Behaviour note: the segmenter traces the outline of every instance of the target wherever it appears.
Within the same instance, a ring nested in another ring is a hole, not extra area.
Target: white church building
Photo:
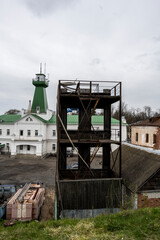
[[[46,92],[49,82],[44,74],[40,73],[36,74],[36,78],[31,82],[35,86],[35,90],[32,105],[30,101],[30,103],[27,111],[22,110],[21,114],[5,114],[0,116],[0,154],[9,153],[12,157],[19,154],[23,154],[27,155],[30,154],[42,157],[48,154],[52,154],[56,153],[57,138],[56,121],[56,116],[54,111],[48,109],[48,105]],[[112,129],[111,139],[118,140],[119,136],[119,121],[112,118],[111,121],[111,131]],[[69,129],[74,129],[77,127],[78,119],[78,115],[74,114],[67,114],[67,125]],[[101,130],[103,125],[103,115],[92,115],[92,125],[97,129]],[[126,123],[122,121],[122,141],[126,141],[127,136],[126,127]]]

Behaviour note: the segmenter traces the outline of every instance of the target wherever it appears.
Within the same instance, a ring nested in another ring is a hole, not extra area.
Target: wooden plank
[[[99,180],[87,181],[88,180],[80,181],[60,181],[60,188],[62,199],[63,208],[64,210],[75,209],[94,209],[107,208],[105,207],[112,208],[118,208],[121,204],[121,181],[120,179],[116,180],[104,180],[104,179],[100,181]]]

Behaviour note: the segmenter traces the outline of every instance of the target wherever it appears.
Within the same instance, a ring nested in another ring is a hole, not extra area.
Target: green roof
[[[20,119],[21,117],[21,115],[11,114],[4,114],[6,115],[1,115],[0,118],[0,124],[3,123],[12,123]]]
[[[44,123],[47,123],[48,121],[35,114],[31,114],[31,115]]]
[[[102,115],[93,115],[91,118],[92,125],[93,124],[103,124],[104,120],[104,116]],[[78,124],[78,115],[67,115],[67,120],[68,124]],[[111,124],[115,124],[117,125],[119,124],[119,120],[112,118],[111,119]]]
[[[92,118],[92,124],[103,124],[104,120],[104,116],[102,115],[93,115]],[[70,124],[78,124],[78,115],[67,115],[67,123]],[[56,115],[54,115],[46,122],[48,123],[55,124],[56,122]],[[119,120],[112,118],[111,119],[111,124],[119,125]]]
[[[0,124],[3,123],[12,123],[20,119],[21,117],[21,115],[9,115],[5,114],[0,116]],[[53,115],[48,121],[35,114],[31,114],[31,115],[39,120],[44,123],[49,124],[56,124],[56,115]],[[93,115],[92,118],[92,124],[103,124],[104,120],[104,116],[102,115]],[[67,115],[67,123],[70,124],[78,124],[78,115]],[[115,119],[116,118],[111,118],[111,124],[114,125],[119,125],[119,120]],[[122,125],[125,125],[125,123],[122,123]]]
[[[45,87],[42,86],[44,85],[41,86],[36,86],[34,94],[33,103],[32,101],[31,113],[36,113],[37,111],[37,107],[40,107],[40,113],[46,113],[48,108],[48,105],[46,91]],[[38,82],[40,82],[39,80]]]
[[[5,146],[5,144],[0,144],[0,148],[4,148]]]
[[[46,122],[49,123],[54,124],[52,123],[56,124],[56,115],[52,115],[52,117]]]

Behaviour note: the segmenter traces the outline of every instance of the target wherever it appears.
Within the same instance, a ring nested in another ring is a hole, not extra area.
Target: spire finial
[[[42,74],[42,63],[40,63],[40,74]]]
[[[44,63],[44,73],[46,76],[46,63]]]

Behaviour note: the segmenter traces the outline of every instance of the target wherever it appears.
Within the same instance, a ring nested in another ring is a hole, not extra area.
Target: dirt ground
[[[45,200],[41,210],[41,214],[40,219],[45,219],[45,220],[54,218],[54,206],[55,184],[56,162],[56,157],[42,158],[40,158],[28,156],[19,156],[15,158],[11,158],[10,156],[6,155],[0,155],[0,184],[14,184],[18,186],[23,185],[27,182],[35,183],[40,182],[38,183],[43,183],[45,187]]]
[[[23,185],[27,182],[35,183],[39,182],[44,184],[45,188],[45,200],[41,210],[41,214],[40,218],[45,220],[54,218],[54,207],[55,185],[56,162],[56,157],[40,158],[28,156],[19,156],[15,158],[11,158],[10,156],[6,155],[0,155],[0,184],[14,184],[18,186]],[[102,167],[101,163],[102,159],[101,157],[97,157],[92,161],[91,168],[100,168]],[[79,157],[76,156],[67,158],[67,166],[75,162],[78,162],[78,158]]]
[[[27,182],[37,182],[44,183],[46,187],[53,186],[55,185],[55,178],[56,162],[56,158],[51,157],[49,158],[44,158],[42,159],[34,157],[27,157],[21,156],[14,158],[12,158],[6,155],[0,155],[0,183],[3,184],[14,184],[19,185],[24,184]]]

